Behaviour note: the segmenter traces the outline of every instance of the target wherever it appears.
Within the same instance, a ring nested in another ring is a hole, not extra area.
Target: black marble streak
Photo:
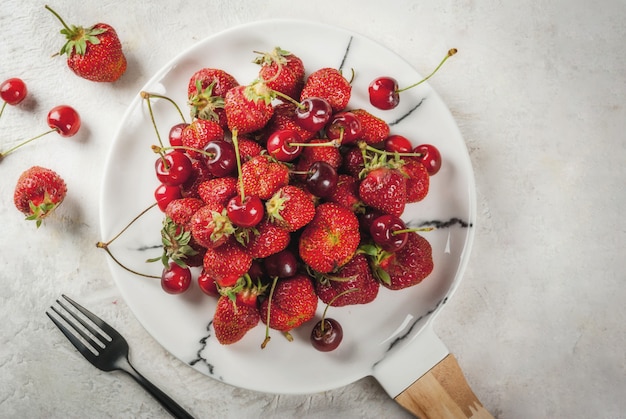
[[[346,49],[339,67],[338,70],[341,72],[343,69],[343,67],[348,56],[350,51],[351,43],[352,45],[353,36],[350,36]]]
[[[204,357],[202,355],[203,350],[207,347],[207,341],[211,336],[210,332],[208,335],[199,340],[200,346],[197,352],[197,358],[189,362],[189,366],[194,366],[200,362],[206,365],[208,370],[209,375],[214,375],[214,366]],[[209,331],[213,322],[212,319],[208,324],[206,329]]]
[[[437,229],[448,228],[458,224],[460,227],[465,228],[473,227],[472,223],[465,221],[459,218],[454,217],[446,221],[437,220],[425,221],[419,224],[419,227],[433,227]]]

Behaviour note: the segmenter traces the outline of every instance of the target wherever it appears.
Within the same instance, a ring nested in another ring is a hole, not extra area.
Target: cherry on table
[[[310,338],[312,346],[316,349],[323,352],[327,352],[335,350],[339,345],[343,338],[343,331],[339,322],[331,318],[324,318],[315,325],[311,332]]]
[[[173,150],[159,157],[155,162],[155,169],[158,180],[163,184],[173,186],[181,185],[192,175],[192,163],[189,157],[184,152],[177,150]]]
[[[373,220],[370,229],[371,238],[386,251],[393,252],[400,250],[407,242],[409,234],[403,231],[406,230],[406,225],[399,217],[389,214],[385,214]]]
[[[16,105],[23,101],[27,95],[28,90],[26,84],[22,79],[18,78],[11,78],[6,80],[0,84],[0,97],[5,104]],[[3,104],[2,108],[3,110],[4,106]]]
[[[299,126],[308,131],[315,132],[319,131],[325,127],[329,120],[332,114],[332,108],[330,104],[326,99],[317,97],[308,97],[301,101],[300,106],[296,107],[296,122]]]
[[[274,131],[267,139],[266,146],[267,151],[271,156],[280,161],[287,162],[291,161],[298,157],[302,153],[302,148],[299,146],[292,146],[291,143],[301,143],[302,141],[301,136],[295,130],[287,129]]]
[[[232,223],[240,227],[246,228],[253,227],[260,223],[264,216],[264,204],[258,196],[254,195],[247,195],[242,199],[240,195],[237,195],[230,199],[226,207],[228,217]]]
[[[174,262],[170,262],[168,268],[164,268],[161,277],[161,286],[164,291],[170,294],[179,294],[187,290],[191,283],[191,272],[189,268],[180,266]]]
[[[436,174],[440,169],[442,164],[442,160],[441,155],[437,147],[430,144],[422,144],[415,147],[413,151],[420,154],[420,156],[416,157],[425,167],[429,175],[432,176]]]
[[[47,116],[47,120],[49,127],[57,131],[62,137],[70,137],[74,135],[79,131],[81,124],[81,119],[77,111],[69,105],[59,105],[50,110]]]

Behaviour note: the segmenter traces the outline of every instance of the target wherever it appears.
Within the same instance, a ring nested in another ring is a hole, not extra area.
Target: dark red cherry
[[[310,193],[319,197],[326,197],[333,191],[337,184],[338,176],[336,169],[326,162],[322,161],[316,161],[309,168],[305,181],[306,186]]]
[[[370,233],[374,242],[380,245],[385,251],[394,252],[401,249],[406,243],[408,239],[408,233],[398,231],[406,230],[406,225],[399,217],[389,214],[385,214],[373,220],[370,229]]]
[[[164,212],[168,204],[172,201],[181,198],[182,194],[181,189],[179,185],[172,185],[160,184],[156,189],[154,193],[155,198],[157,202],[158,207]]]
[[[410,141],[406,137],[399,135],[391,135],[386,139],[384,143],[384,147],[385,151],[395,153],[393,152],[402,153],[410,153],[413,147]]]
[[[177,150],[173,150],[158,158],[155,163],[155,167],[156,175],[160,182],[166,185],[175,186],[183,184],[192,174],[192,163],[188,156],[183,152]]]
[[[73,108],[67,105],[59,105],[50,110],[47,116],[47,120],[49,127],[56,130],[58,134],[64,137],[70,137],[74,135],[79,131],[81,124],[81,119],[77,111]]]
[[[333,140],[340,139],[342,144],[347,144],[356,141],[360,136],[362,132],[362,127],[359,119],[352,112],[347,111],[334,114],[326,128],[326,134],[328,138]]]
[[[242,201],[240,194],[228,200],[227,209],[226,207],[228,216],[232,223],[240,227],[247,228],[256,226],[264,218],[264,204],[258,196],[254,195],[246,195]]]
[[[318,350],[324,352],[334,351],[339,345],[343,338],[343,331],[339,322],[331,318],[325,318],[317,323],[312,330],[310,338],[313,347]]]
[[[293,276],[296,272],[298,268],[298,263],[295,254],[287,249],[271,255],[263,259],[263,264],[266,274],[271,277],[287,278]]]
[[[170,294],[179,294],[187,290],[191,283],[191,272],[189,268],[180,266],[174,262],[170,262],[169,267],[163,270],[161,278],[161,286],[164,291]]]
[[[415,147],[413,151],[422,155],[416,158],[424,165],[429,175],[432,176],[436,174],[440,169],[442,164],[442,160],[441,155],[438,149],[434,146],[430,144],[422,144]]]
[[[182,140],[182,133],[184,129],[190,124],[186,123],[180,123],[172,126],[169,132],[169,142],[171,146],[175,147],[183,145]]]
[[[302,143],[301,136],[294,130],[288,129],[284,129],[273,132],[267,139],[266,146],[267,151],[271,156],[280,161],[287,162],[291,161],[298,157],[302,153],[302,148],[299,146],[291,146],[290,143]]]
[[[223,140],[215,140],[208,143],[204,150],[210,155],[206,157],[206,164],[210,172],[216,177],[224,177],[234,172],[237,166],[235,150],[234,149],[233,144]]]
[[[389,110],[395,108],[399,103],[400,97],[399,97],[397,81],[391,77],[379,77],[372,81],[369,86],[368,89],[370,103],[375,107],[382,110]]]
[[[329,120],[332,114],[332,108],[329,102],[325,99],[317,97],[310,97],[303,100],[302,99],[301,106],[296,108],[296,122],[299,126],[308,131],[315,132],[319,131],[325,127]]]

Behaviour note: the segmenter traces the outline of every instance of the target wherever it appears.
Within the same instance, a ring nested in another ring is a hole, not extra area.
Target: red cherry
[[[191,272],[189,268],[184,268],[173,262],[169,262],[169,268],[164,269],[161,276],[161,286],[164,291],[170,294],[179,294],[187,290],[191,283]]]
[[[255,226],[263,219],[264,213],[264,204],[258,196],[252,195],[246,195],[242,202],[241,196],[237,195],[229,200],[227,207],[227,214],[232,223],[240,227],[246,228]]]
[[[332,108],[330,104],[326,99],[315,97],[310,97],[303,100],[302,99],[301,106],[296,108],[296,122],[299,126],[308,131],[316,132],[324,128],[328,122],[332,114]]]
[[[160,184],[156,189],[154,193],[155,198],[157,202],[159,208],[164,212],[168,204],[172,201],[178,199],[182,197],[181,188],[177,185],[170,185]]]
[[[380,245],[385,251],[394,252],[401,249],[406,243],[408,239],[408,232],[396,233],[401,230],[406,230],[406,225],[399,217],[389,214],[385,214],[373,220],[373,221],[370,227],[370,233],[374,242]]]
[[[301,136],[294,130],[288,129],[284,129],[273,132],[267,139],[266,148],[269,154],[277,160],[285,162],[291,161],[298,157],[302,153],[302,148],[299,146],[291,146],[291,143],[301,143],[302,141]]]
[[[328,352],[336,349],[342,341],[343,335],[343,331],[339,322],[331,318],[326,318],[319,321],[314,327],[311,332],[310,339],[313,347],[318,350],[324,352]]]
[[[333,191],[337,184],[338,178],[337,171],[329,163],[322,161],[316,161],[309,168],[307,176],[305,180],[306,186],[310,193],[319,197],[326,197]]]
[[[434,146],[430,144],[422,144],[415,147],[413,151],[422,155],[418,157],[416,157],[425,167],[429,175],[432,176],[436,174],[440,169],[442,164],[442,160],[441,155],[438,149]]]
[[[49,127],[56,130],[62,137],[70,137],[76,134],[80,128],[81,124],[81,120],[79,115],[76,110],[69,106],[65,105],[60,105],[51,109],[48,114],[47,119]]]
[[[375,107],[382,110],[387,110],[395,108],[399,103],[400,98],[399,97],[397,81],[391,77],[379,77],[372,81],[369,86],[368,89],[370,103]]]
[[[169,141],[170,145],[175,147],[178,146],[182,146],[182,133],[185,127],[186,127],[190,124],[187,123],[178,123],[180,124],[173,125],[170,130],[169,133]]]
[[[208,143],[204,150],[211,157],[207,157],[205,162],[211,174],[217,177],[223,177],[232,173],[237,168],[236,155],[235,150],[232,143],[227,142],[223,140],[215,140]]]
[[[200,288],[204,293],[208,295],[217,297],[220,295],[215,280],[211,277],[204,271],[202,271],[197,279],[198,284]]]
[[[326,128],[327,137],[332,140],[341,139],[342,144],[347,144],[356,141],[360,136],[362,132],[362,129],[360,121],[352,112],[347,111],[343,112],[340,112],[332,116],[331,120]]]
[[[293,276],[297,272],[298,264],[296,257],[292,251],[286,249],[271,255],[263,259],[263,264],[266,274],[271,277],[287,278]]]
[[[0,96],[3,101],[7,104],[12,105],[16,105],[23,101],[27,95],[27,87],[23,80],[16,78],[11,78],[6,80],[0,84]]]
[[[175,186],[183,184],[192,174],[192,162],[186,154],[178,150],[174,150],[156,159],[155,165],[156,175],[160,182],[166,185]]]
[[[406,137],[399,135],[391,135],[386,139],[384,143],[384,147],[385,151],[395,153],[393,152],[404,153],[410,153],[413,147],[410,141]]]

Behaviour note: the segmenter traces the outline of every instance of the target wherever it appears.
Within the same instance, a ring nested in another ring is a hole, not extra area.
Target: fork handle
[[[120,368],[127,373],[133,378],[161,404],[170,414],[176,418],[194,419],[192,415],[190,414],[170,397],[147,379],[136,370],[128,362],[125,366],[129,368]]]

